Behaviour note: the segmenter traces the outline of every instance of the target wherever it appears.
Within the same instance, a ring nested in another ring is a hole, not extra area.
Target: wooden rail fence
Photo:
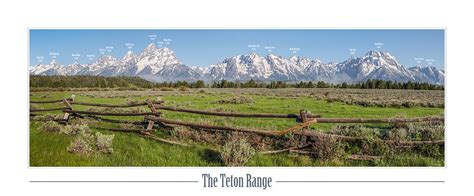
[[[64,117],[58,121],[66,124],[71,116],[76,116],[81,118],[88,117],[101,121],[124,124],[146,125],[146,128],[142,129],[109,128],[101,127],[92,127],[99,129],[106,129],[112,131],[132,132],[138,133],[143,137],[167,143],[186,146],[185,144],[160,138],[154,135],[150,134],[156,125],[169,127],[173,125],[183,126],[205,130],[222,131],[230,131],[250,133],[265,136],[277,137],[291,133],[297,135],[309,137],[328,136],[344,141],[354,141],[363,139],[360,138],[309,131],[308,126],[318,123],[402,123],[425,122],[444,122],[444,117],[397,118],[323,118],[318,114],[311,114],[305,110],[300,110],[299,114],[246,113],[209,111],[174,107],[162,105],[164,101],[158,100],[154,101],[150,100],[125,104],[111,104],[80,102],[75,101],[73,97],[68,99],[40,101],[29,101],[33,104],[64,103],[65,107],[52,108],[46,109],[30,109],[30,115],[37,115],[34,113],[50,111],[60,111],[64,112]],[[246,128],[242,128],[194,123],[162,118],[160,110],[225,117],[258,118],[291,118],[296,119],[297,125],[283,130],[261,130]],[[150,109],[150,112],[102,112],[77,110],[72,107],[78,105],[96,107],[123,108],[146,106]],[[386,143],[394,143],[405,146],[413,146],[425,144],[444,144],[444,140],[434,141],[405,141],[383,140]],[[102,118],[101,116],[144,116],[144,121],[132,121]],[[266,153],[283,152],[295,152],[299,150],[295,149],[285,149],[283,150],[269,151]]]

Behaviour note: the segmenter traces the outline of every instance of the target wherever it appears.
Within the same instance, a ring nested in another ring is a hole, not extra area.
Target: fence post
[[[301,109],[300,112],[300,116],[302,123],[304,123],[308,122],[308,114],[307,110],[303,109]],[[309,130],[309,126],[306,126],[302,128],[305,128],[303,129]]]
[[[63,98],[63,102],[69,110],[73,110],[73,109],[70,103],[68,101],[66,97],[64,100]],[[70,114],[69,112],[65,112],[63,119],[66,123],[69,119]]]
[[[146,101],[148,106],[152,112],[153,113],[157,113],[157,111],[152,102],[150,99],[147,99]],[[155,121],[149,120],[148,121],[148,125],[146,129],[147,131],[151,131],[153,130],[154,122]],[[156,116],[155,114],[154,116]]]

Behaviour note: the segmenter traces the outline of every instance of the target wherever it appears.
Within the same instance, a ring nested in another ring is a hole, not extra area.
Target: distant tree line
[[[357,83],[346,83],[334,84],[321,81],[315,82],[310,81],[306,82],[302,81],[294,83],[290,83],[282,81],[261,82],[252,79],[244,82],[223,80],[217,81],[207,84],[203,81],[199,80],[192,82],[183,81],[169,82],[162,82],[156,83],[145,80],[139,77],[131,77],[121,76],[115,77],[93,76],[30,76],[30,87],[65,88],[143,88],[176,88],[180,87],[195,88],[342,88],[365,89],[405,89],[428,90],[444,90],[444,86],[426,83],[412,82],[402,82],[379,80],[368,80]]]
[[[164,87],[175,88],[179,87],[198,88],[202,88],[207,87],[204,81],[200,80],[193,82],[180,81],[174,82],[168,82],[156,83],[148,81],[139,77],[118,76],[114,77],[96,76],[83,75],[73,76],[40,76],[30,75],[30,87],[45,88],[157,88]]]
[[[388,81],[382,80],[366,80],[366,81],[353,84],[348,84],[344,82],[344,83],[336,85],[336,88],[345,88],[366,89],[405,89],[426,90],[444,90],[444,86],[442,85],[438,85],[427,83],[414,82],[410,81],[406,82]]]
[[[78,76],[36,76],[30,75],[30,87],[42,87],[57,88],[61,87],[66,88],[106,88],[127,87],[152,88],[155,84],[149,81],[143,79],[139,77],[129,77],[121,76],[115,77],[93,76],[80,75]]]
[[[339,84],[327,83],[323,81],[314,82],[310,81],[306,82],[302,81],[295,83],[288,83],[281,81],[271,81],[270,83],[258,82],[251,80],[244,82],[234,82],[223,80],[219,81],[212,82],[211,88],[342,88],[365,89],[404,89],[427,90],[444,90],[444,86],[425,83],[414,82],[410,81],[406,82],[402,82],[379,80],[367,80],[362,82],[350,84],[345,82]]]

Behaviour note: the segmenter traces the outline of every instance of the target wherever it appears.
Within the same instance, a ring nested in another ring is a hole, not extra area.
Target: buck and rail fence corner
[[[136,133],[141,137],[150,139],[175,145],[188,146],[187,144],[162,138],[152,134],[160,128],[173,128],[176,126],[182,126],[192,128],[192,130],[235,132],[240,132],[269,137],[283,137],[288,134],[291,134],[304,137],[328,137],[343,141],[351,142],[361,140],[362,138],[319,132],[310,130],[308,126],[318,123],[406,123],[429,122],[444,122],[444,117],[440,116],[435,116],[412,118],[325,118],[317,114],[312,114],[305,109],[301,109],[298,114],[253,113],[223,112],[209,111],[166,106],[161,99],[153,100],[148,99],[143,101],[124,104],[112,104],[81,102],[75,100],[73,95],[71,98],[41,101],[30,101],[31,104],[46,104],[63,103],[63,107],[43,109],[30,109],[30,116],[37,116],[39,112],[60,111],[64,112],[63,118],[53,120],[66,125],[71,117],[84,118],[89,118],[99,121],[111,123],[141,125],[143,129],[99,127],[90,127],[100,130],[104,130],[120,132],[129,132]],[[265,118],[282,119],[286,118],[295,119],[296,125],[282,130],[261,130],[257,129],[214,125],[199,123],[195,123],[177,120],[163,118],[162,114],[159,110],[205,115],[225,117],[250,118]],[[148,112],[106,112],[79,110],[73,108],[74,105],[78,105],[92,107],[125,108],[145,106],[151,111]],[[382,140],[382,142],[403,147],[411,147],[425,144],[444,145],[444,140],[418,141]],[[268,151],[261,151],[260,154],[270,154],[288,152],[304,154],[312,154],[313,152],[301,150],[303,146],[299,146],[283,149],[279,149]],[[102,116],[143,116],[143,121],[136,121],[105,118]],[[348,158],[361,160],[372,159],[372,156],[353,155]]]

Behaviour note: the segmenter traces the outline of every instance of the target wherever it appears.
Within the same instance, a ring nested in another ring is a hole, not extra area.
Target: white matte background
[[[29,1],[2,1],[0,8],[0,58],[1,102],[0,169],[0,195],[150,195],[199,194],[219,195],[266,194],[286,194],[305,193],[311,195],[444,195],[457,192],[466,195],[472,194],[472,145],[473,129],[471,123],[473,74],[472,51],[474,32],[472,26],[473,6],[465,1],[421,1],[409,0],[387,1],[373,0],[345,1],[335,0],[323,2],[295,0],[282,1],[278,0],[241,0],[223,1],[201,0],[189,1],[179,0],[157,1],[132,0],[126,1],[94,1],[90,0],[72,1],[57,0]],[[28,157],[28,35],[27,28],[447,28],[446,51],[447,93],[446,97],[447,159],[445,168],[191,168],[29,168]],[[277,180],[445,180],[445,183],[339,183],[273,184],[272,188],[265,190],[244,188],[236,189],[226,188],[202,189],[201,174],[206,172],[216,175],[222,172],[238,175],[248,173],[261,176],[271,176]],[[199,180],[200,183],[183,184],[161,183],[30,183],[35,180]]]

